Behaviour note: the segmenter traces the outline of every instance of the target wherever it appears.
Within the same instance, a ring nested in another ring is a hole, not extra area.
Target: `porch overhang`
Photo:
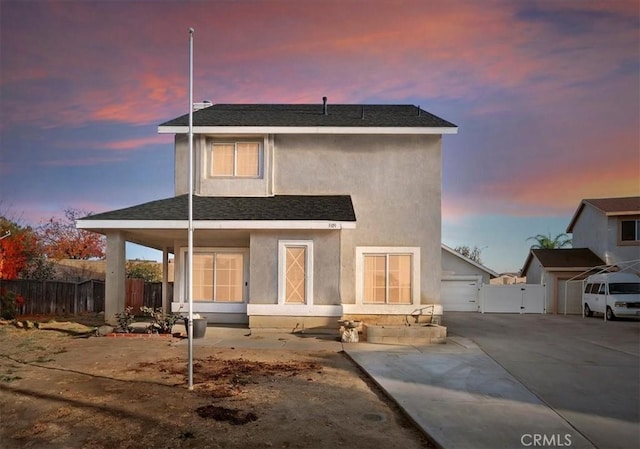
[[[224,233],[224,237],[235,234],[248,238],[251,230],[331,230],[356,229],[356,217],[350,195],[278,195],[261,197],[216,197],[194,196],[193,200],[194,230],[201,234]],[[184,239],[188,228],[188,198],[186,194],[85,217],[75,222],[77,228],[104,234],[112,232],[119,232],[130,242],[157,249],[168,249],[173,252],[174,243]]]

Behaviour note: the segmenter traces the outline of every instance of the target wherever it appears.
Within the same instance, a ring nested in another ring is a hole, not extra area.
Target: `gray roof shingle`
[[[194,126],[285,127],[428,127],[457,128],[454,124],[432,114],[414,105],[370,105],[348,104],[328,104],[328,115],[323,114],[323,104],[216,104],[192,113]],[[162,123],[159,127],[180,126],[188,126],[188,113],[172,120]]]
[[[608,216],[625,215],[640,214],[640,196],[636,196],[632,197],[617,197],[609,198],[587,199],[583,199],[573,216],[565,232],[572,233],[575,225],[585,207],[586,204],[589,204]]]
[[[306,220],[337,221],[356,222],[356,217],[350,195],[313,196],[309,195],[279,195],[270,197],[215,197],[193,196],[193,220],[278,220],[287,221]],[[188,194],[154,201],[122,209],[92,215],[81,219],[86,221],[99,220],[139,220],[143,221],[172,220],[186,220],[188,216]]]
[[[640,196],[636,196],[634,197],[604,198],[594,199],[586,199],[582,201],[590,204],[608,214],[612,214],[621,213],[625,214],[630,213],[640,213]]]
[[[588,268],[603,265],[606,263],[588,248],[572,248],[570,249],[532,249],[531,251],[544,267],[555,268]]]

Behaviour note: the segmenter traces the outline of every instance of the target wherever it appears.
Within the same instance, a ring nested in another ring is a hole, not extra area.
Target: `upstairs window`
[[[621,220],[621,242],[636,242],[640,241],[640,219],[627,219],[625,220]]]
[[[210,175],[213,177],[242,177],[255,178],[260,177],[261,172],[260,168],[261,164],[261,147],[259,143],[255,142],[234,142],[232,143],[213,143],[211,148],[210,167]]]

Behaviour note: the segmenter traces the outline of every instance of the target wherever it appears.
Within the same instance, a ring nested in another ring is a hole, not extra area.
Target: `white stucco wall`
[[[542,266],[540,262],[534,256],[527,271],[526,275],[527,283],[530,284],[543,284],[542,273]]]
[[[278,304],[278,242],[282,240],[295,241],[305,241],[309,240],[313,242],[313,305],[340,305],[340,297],[338,289],[340,278],[340,236],[339,231],[256,231],[251,233],[250,260],[250,296],[252,304]]]
[[[254,137],[264,140],[264,172],[261,180],[229,179],[207,179],[203,171],[208,137],[195,136],[194,143],[197,164],[195,193],[206,195],[240,195],[297,194],[301,195],[338,194],[351,195],[357,218],[357,228],[353,230],[309,232],[305,237],[314,240],[314,288],[318,292],[315,304],[355,304],[355,250],[356,246],[419,247],[421,263],[420,278],[421,304],[440,303],[441,252],[441,135],[272,135]],[[287,239],[291,232],[251,232],[250,247],[250,301],[257,304],[273,304],[277,297],[277,239]],[[188,139],[184,135],[176,136],[175,159],[175,195],[187,193]],[[217,247],[221,241],[215,239],[195,243]],[[176,247],[184,246],[184,242],[175,242]],[[176,277],[176,289],[181,287]]]
[[[341,230],[341,297],[344,304],[355,304],[355,247],[360,246],[384,246],[388,247],[419,246],[421,251],[421,303],[440,303],[441,251],[441,137],[432,135],[411,136],[374,135],[276,135],[274,141],[275,178],[274,189],[275,194],[348,194],[352,197],[357,219],[357,230]]]
[[[610,234],[615,235],[615,229],[608,229],[610,225],[609,221],[604,214],[588,204],[585,204],[584,208],[581,213],[573,228],[572,241],[573,248],[588,248],[604,260],[610,243]]]
[[[194,192],[199,195],[208,196],[267,196],[272,194],[272,179],[271,175],[272,169],[272,152],[273,140],[271,136],[263,135],[249,135],[229,137],[194,135]],[[244,178],[212,177],[210,173],[210,152],[213,142],[242,142],[256,142],[261,144],[261,172],[257,178]],[[175,144],[175,195],[188,194],[188,137],[184,135],[176,135]]]

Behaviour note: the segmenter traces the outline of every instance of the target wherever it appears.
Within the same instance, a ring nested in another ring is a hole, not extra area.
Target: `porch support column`
[[[125,266],[126,260],[125,239],[122,232],[115,231],[106,233],[106,267],[105,290],[105,321],[112,325],[117,325],[116,314],[124,311],[125,307]]]
[[[162,306],[165,313],[171,312],[171,305],[169,301],[168,294],[168,258],[169,252],[167,247],[163,247],[162,268]]]

